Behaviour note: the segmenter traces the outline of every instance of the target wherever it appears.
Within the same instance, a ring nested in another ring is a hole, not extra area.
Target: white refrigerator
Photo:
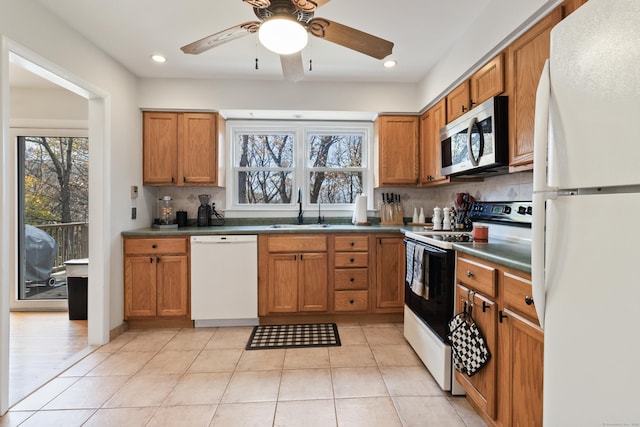
[[[640,55],[640,0],[590,0],[551,31],[551,54],[539,82],[535,111],[532,273],[534,302],[545,334],[544,355],[543,418],[545,427],[590,426],[640,426]]]

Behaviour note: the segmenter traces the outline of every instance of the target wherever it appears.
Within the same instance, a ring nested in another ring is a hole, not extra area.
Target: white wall
[[[2,63],[5,70],[10,50],[74,83],[93,99],[89,101],[89,123],[91,144],[90,213],[91,232],[90,255],[90,285],[94,285],[99,294],[94,307],[90,301],[90,308],[100,312],[106,322],[106,328],[92,335],[90,314],[90,339],[95,343],[108,339],[108,330],[121,324],[123,316],[123,276],[121,231],[146,226],[152,218],[143,193],[139,202],[138,221],[130,221],[129,185],[141,185],[141,121],[137,98],[137,79],[130,73],[93,45],[68,28],[33,0],[2,0],[2,12],[0,16],[0,34],[2,38]],[[0,222],[14,224],[15,198],[12,204],[3,204],[0,214]],[[13,178],[3,163],[1,194],[3,200],[10,200],[11,187],[4,184]],[[0,237],[0,254],[6,255],[15,251],[14,241],[4,233]],[[12,144],[6,131],[9,125],[8,113],[3,111],[0,121],[3,131],[2,149]],[[11,278],[8,272],[2,270],[0,281],[8,289]],[[8,73],[4,71],[0,76],[3,90],[8,87]],[[106,310],[101,310],[105,300],[107,305]],[[3,162],[12,160],[3,155]],[[7,110],[8,102],[3,100]]]
[[[18,126],[23,127],[31,125],[40,125],[44,123],[52,124],[73,122],[87,126],[88,116],[88,104],[87,100],[63,88],[39,89],[11,87],[10,92],[10,118],[12,127]]]

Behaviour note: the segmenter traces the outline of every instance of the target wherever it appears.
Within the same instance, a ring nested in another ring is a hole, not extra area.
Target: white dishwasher
[[[208,235],[208,236],[191,236],[191,317],[196,327],[219,326],[249,326],[258,325],[257,249],[257,235]]]

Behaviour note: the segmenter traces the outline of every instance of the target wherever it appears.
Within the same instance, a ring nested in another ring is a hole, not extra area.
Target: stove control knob
[[[526,208],[527,207],[521,206],[518,209],[518,213],[522,215],[526,214],[527,213]]]

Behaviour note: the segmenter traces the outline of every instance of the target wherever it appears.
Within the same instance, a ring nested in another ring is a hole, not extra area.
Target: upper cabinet
[[[468,80],[466,80],[450,92],[446,98],[447,108],[447,122],[451,122],[475,106],[494,96],[502,94],[505,90],[504,67],[504,55],[500,53],[472,75]]]
[[[545,61],[548,59],[550,51],[550,31],[562,18],[562,8],[558,8],[545,17],[509,46],[507,50],[507,89],[509,97],[509,165],[512,172],[531,169],[533,164],[533,138],[534,128],[535,98],[537,87]]]
[[[377,185],[382,186],[416,186],[419,180],[419,147],[419,123],[418,116],[383,116],[378,117],[377,123],[378,131],[378,167],[379,175]]]
[[[444,183],[449,181],[447,177],[441,175],[441,160],[440,129],[446,125],[446,99],[442,99],[420,117],[420,185],[430,185]]]
[[[563,4],[564,11],[563,16],[564,17],[568,16],[569,15],[581,6],[587,2],[587,0],[565,0]]]
[[[222,152],[219,148],[223,142],[218,134],[220,116],[216,113],[158,112],[143,112],[143,183],[147,185],[170,186],[195,186],[204,185],[211,186],[224,185],[219,178],[218,161]]]

